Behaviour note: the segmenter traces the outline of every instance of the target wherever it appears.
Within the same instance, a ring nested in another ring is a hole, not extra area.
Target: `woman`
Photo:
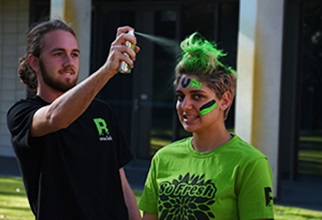
[[[151,165],[139,207],[144,212],[143,220],[162,219],[228,219],[274,219],[272,196],[272,175],[270,166],[267,158],[255,148],[242,140],[235,134],[228,132],[225,126],[225,120],[235,95],[236,81],[235,71],[220,62],[219,58],[225,55],[222,51],[217,49],[215,44],[205,40],[199,33],[194,33],[181,43],[181,47],[184,53],[176,68],[176,76],[175,83],[177,102],[176,107],[179,120],[186,131],[191,132],[192,136],[175,142],[159,150],[152,159]]]

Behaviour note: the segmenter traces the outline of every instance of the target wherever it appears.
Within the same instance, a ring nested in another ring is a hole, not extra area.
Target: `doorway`
[[[321,1],[315,0],[304,1],[302,0],[289,1],[286,4],[285,24],[284,39],[284,49],[282,87],[280,149],[280,179],[279,200],[283,203],[291,205],[296,205],[304,207],[321,209],[322,201],[322,180],[322,119],[321,114],[322,106],[320,101],[322,97],[322,89],[321,85],[322,81],[321,74],[322,67],[321,63],[322,59],[322,5]]]
[[[175,98],[173,86],[175,65],[178,59],[178,53],[179,43],[187,36],[197,31],[210,40],[215,42],[229,55],[222,61],[236,69],[237,39],[239,5],[237,0],[224,1],[211,1],[201,4],[195,1],[161,1],[155,2],[143,1],[139,3],[126,1],[107,1],[93,0],[91,71],[93,72],[103,64],[107,56],[109,45],[115,37],[117,27],[124,25],[129,25],[135,28],[138,44],[141,48],[131,74],[117,74],[100,93],[99,97],[112,105],[120,120],[122,128],[134,154],[134,160],[127,167],[136,179],[141,175],[137,172],[143,172],[143,181],[149,166],[151,158],[157,150],[175,140],[188,135],[181,127],[176,115],[175,106]],[[233,129],[234,115],[234,108],[233,106],[226,124],[229,129]],[[142,37],[140,33],[155,37],[159,37],[158,42]]]
[[[124,4],[112,3],[105,2],[103,5],[95,5],[94,20],[99,21],[99,25],[93,25],[93,39],[94,48],[101,48],[104,41],[108,42],[114,40],[117,26],[128,25],[135,27],[136,31],[153,37],[160,36],[168,41],[160,45],[144,37],[137,35],[138,44],[141,48],[136,60],[134,69],[128,74],[117,74],[99,94],[99,98],[105,100],[112,105],[113,109],[117,112],[127,139],[130,143],[132,150],[135,155],[135,159],[136,163],[141,160],[149,160],[156,150],[172,141],[174,137],[172,133],[174,116],[173,112],[174,108],[174,94],[172,86],[174,69],[177,55],[173,46],[178,38],[177,26],[177,22],[176,18],[177,14],[175,4],[155,5],[145,6],[141,8],[133,3],[124,8]],[[92,68],[98,67],[103,63],[108,51],[93,49],[92,54],[93,59]],[[113,33],[106,30],[113,30]],[[104,48],[109,48],[107,44]]]

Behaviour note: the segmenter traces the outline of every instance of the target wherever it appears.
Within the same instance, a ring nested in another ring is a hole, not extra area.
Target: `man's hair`
[[[207,41],[200,33],[196,32],[189,36],[183,41],[181,42],[180,46],[183,51],[183,53],[177,65],[175,70],[176,76],[174,84],[177,86],[183,74],[196,76],[197,77],[216,93],[219,100],[226,91],[230,92],[232,99],[234,98],[236,89],[236,71],[230,67],[223,64],[219,59],[227,55],[221,50],[217,49],[216,43]],[[230,107],[225,111],[225,118],[226,120]]]
[[[76,35],[73,29],[68,24],[63,21],[59,19],[55,19],[53,20],[49,20],[34,24],[29,29],[27,35],[26,53],[19,60],[20,64],[18,68],[18,74],[21,80],[27,87],[27,88],[33,92],[36,92],[37,88],[37,78],[36,74],[29,64],[27,58],[30,53],[36,57],[40,57],[44,44],[44,35],[52,31],[59,30],[63,30],[71,33],[76,39]]]

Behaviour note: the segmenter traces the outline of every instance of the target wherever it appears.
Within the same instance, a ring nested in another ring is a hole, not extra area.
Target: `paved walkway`
[[[0,156],[0,175],[3,176],[21,176],[20,173],[17,163],[16,159],[14,158],[8,157],[4,157]]]

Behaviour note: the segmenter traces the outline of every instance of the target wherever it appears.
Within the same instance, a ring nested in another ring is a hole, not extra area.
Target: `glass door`
[[[321,1],[305,1],[303,9],[303,13],[301,53],[301,74],[301,98],[300,129],[298,141],[297,174],[299,180],[306,181],[312,181],[312,179],[320,179],[322,184],[322,102],[321,104],[322,96],[322,20],[321,16],[322,12],[322,5]]]
[[[283,52],[283,66],[281,102],[281,116],[280,137],[279,186],[278,198],[280,203],[288,205],[297,205],[309,208],[320,208],[322,204],[322,198],[316,195],[322,195],[322,115],[321,117],[322,106],[320,101],[322,98],[322,80],[321,73],[322,67],[321,63],[322,59],[322,22],[321,18],[322,10],[322,2],[318,0],[307,0],[309,1],[298,0],[294,1],[288,0],[285,15],[285,26]]]
[[[174,78],[174,71],[179,55],[179,43],[187,36],[198,31],[210,40],[214,40],[228,53],[225,62],[235,68],[236,60],[238,21],[238,1],[230,1],[226,3],[214,1],[203,4],[193,1],[161,1],[157,2],[143,1],[139,3],[124,1],[109,1],[93,0],[92,39],[92,60],[91,67],[93,71],[105,62],[110,42],[115,38],[115,29],[122,25],[130,25],[136,29],[136,37],[141,48],[131,74],[127,75],[117,74],[100,93],[99,97],[112,105],[120,119],[123,130],[135,156],[134,163],[148,162],[153,154],[162,147],[179,138],[189,135],[182,128],[178,121],[175,109],[175,98],[173,86]],[[233,129],[233,116],[234,112],[233,107],[226,125]]]
[[[174,74],[174,69],[177,58],[176,52],[178,45],[174,39],[178,39],[177,22],[177,8],[175,3],[155,4],[148,3],[139,5],[132,2],[104,2],[98,1],[94,2],[92,48],[92,69],[98,68],[104,61],[107,55],[107,51],[100,48],[108,48],[110,42],[114,39],[116,28],[123,25],[130,25],[136,29],[138,44],[141,48],[131,74],[127,75],[117,74],[100,93],[99,97],[112,105],[113,109],[117,112],[123,130],[135,156],[135,163],[142,159],[148,161],[157,149],[169,143],[173,140],[174,100],[174,93],[172,85]]]
[[[134,84],[134,108],[132,120],[132,130],[133,134],[131,143],[135,143],[138,147],[136,156],[140,159],[150,159],[153,154],[160,148],[171,142],[173,138],[174,102],[174,92],[173,87],[174,71],[178,48],[179,47],[175,40],[178,38],[176,30],[177,19],[177,13],[175,9],[170,6],[166,9],[158,9],[136,12],[136,21],[137,39],[142,49],[139,54],[136,62]]]

